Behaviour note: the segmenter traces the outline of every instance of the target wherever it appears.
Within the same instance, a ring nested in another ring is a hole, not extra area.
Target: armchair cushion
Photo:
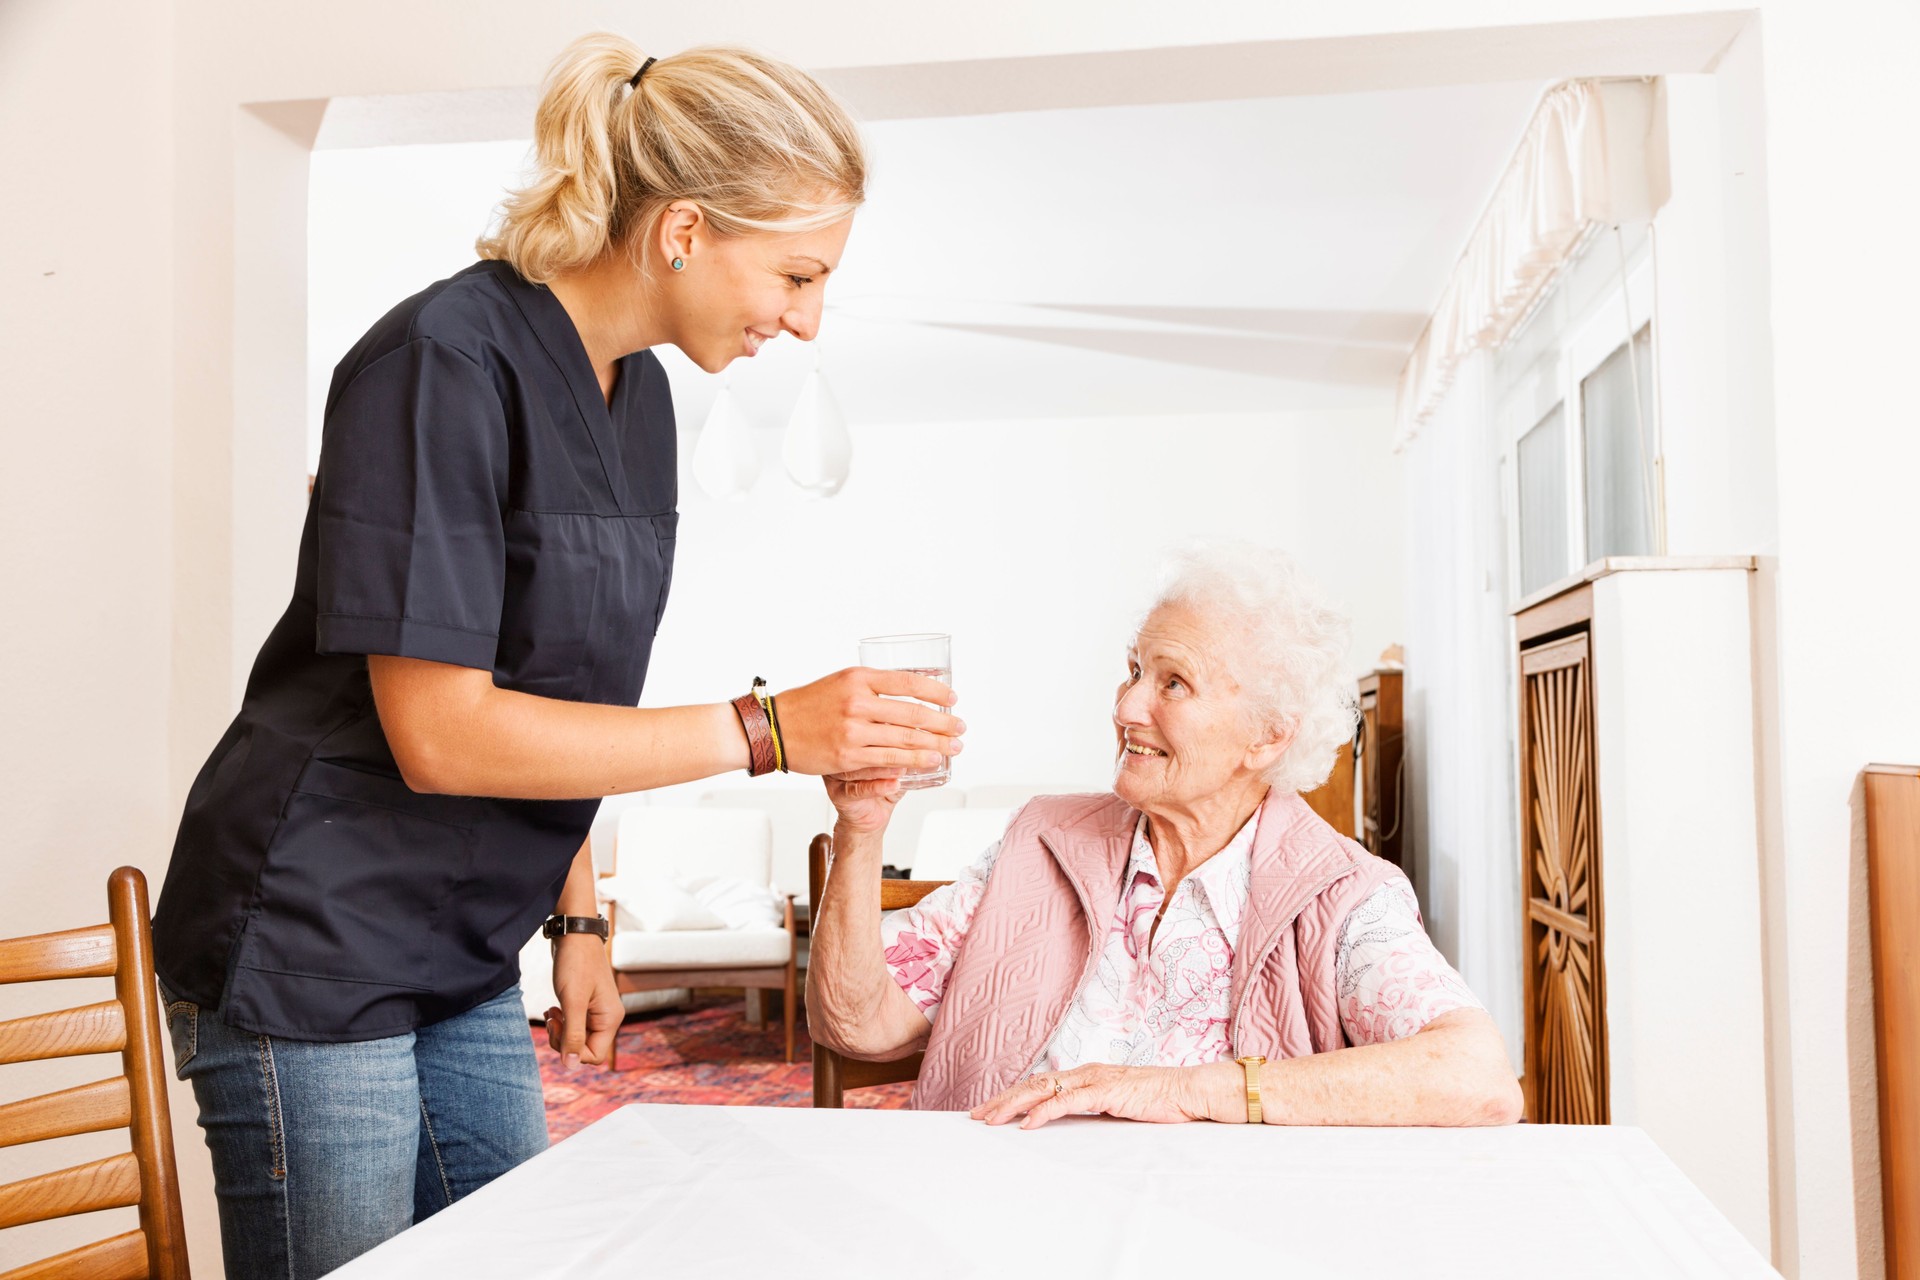
[[[728,921],[705,905],[690,891],[663,873],[638,874],[629,873],[601,878],[598,889],[600,895],[615,905],[615,933],[636,931],[659,932],[726,929],[730,926]]]
[[[616,932],[611,945],[612,966],[617,970],[703,968],[726,969],[785,965],[793,947],[793,937],[783,928],[777,927],[669,932]]]
[[[684,888],[701,909],[719,920],[728,929],[764,927],[781,927],[783,916],[781,901],[764,883],[757,884],[736,876],[716,875],[690,879],[684,882]]]

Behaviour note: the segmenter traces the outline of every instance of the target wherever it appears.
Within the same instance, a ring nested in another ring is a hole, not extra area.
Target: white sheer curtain
[[[1513,721],[1500,454],[1486,404],[1490,360],[1480,353],[1464,361],[1429,430],[1403,451],[1409,533],[1405,717],[1416,873],[1430,934],[1496,1018],[1518,1070],[1523,1025],[1519,879],[1510,727]]]
[[[1398,436],[1404,447],[1441,405],[1469,354],[1498,348],[1592,231],[1599,226],[1649,218],[1666,201],[1667,167],[1656,80],[1574,80],[1556,86],[1543,96],[1518,147],[1453,269],[1439,303],[1401,372],[1398,393]]]

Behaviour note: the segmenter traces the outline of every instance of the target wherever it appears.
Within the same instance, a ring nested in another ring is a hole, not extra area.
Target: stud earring
[[[681,257],[676,256],[670,261],[671,268],[675,271],[679,271],[685,268],[685,260]]]

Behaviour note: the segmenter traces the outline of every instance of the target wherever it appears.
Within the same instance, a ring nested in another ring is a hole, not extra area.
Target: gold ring
[[[1065,1087],[1059,1078],[1054,1078],[1052,1082],[1053,1088],[1053,1096],[1057,1098],[1064,1093]]]

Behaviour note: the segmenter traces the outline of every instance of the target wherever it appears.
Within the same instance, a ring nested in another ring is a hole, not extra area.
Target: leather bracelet
[[[768,694],[766,704],[778,753],[778,767],[781,772],[790,772],[787,746],[779,721],[775,696]]]
[[[731,701],[747,737],[750,753],[749,776],[757,777],[775,771],[778,766],[778,758],[768,714],[754,690]],[[764,687],[764,682],[756,677],[754,684],[758,687]]]

